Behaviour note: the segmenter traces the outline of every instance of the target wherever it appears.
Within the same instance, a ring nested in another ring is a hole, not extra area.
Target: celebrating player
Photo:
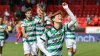
[[[25,16],[26,14],[26,20],[25,18],[22,22],[22,26],[21,24],[22,28],[22,31],[24,39],[23,37],[23,44],[24,52],[25,56],[30,56],[31,53],[33,56],[37,56],[37,45],[36,41],[37,43],[35,34],[36,32],[35,31],[36,23],[42,23],[43,22],[42,18],[41,20],[37,20],[32,17],[32,9],[30,8],[29,7],[26,11]]]
[[[62,13],[63,12],[59,11],[55,13],[51,16],[51,20],[53,24],[53,27],[50,28],[46,30],[38,41],[38,46],[40,49],[42,51],[46,54],[44,55],[51,56],[62,56],[62,52],[60,51],[62,51],[63,41],[64,40],[63,36],[67,30],[67,27],[70,28],[74,25],[72,24],[75,24],[76,20],[75,17],[68,7],[69,6],[65,3],[61,4],[63,5],[63,7],[67,12],[70,16],[71,18],[71,22],[67,25],[62,26]],[[47,44],[45,48],[44,42],[45,43]]]
[[[66,45],[66,46],[68,49],[68,56],[73,56],[75,54],[76,50],[76,42],[75,37],[76,39],[75,28],[76,26],[75,25],[76,23],[70,28],[67,27],[67,31],[65,33],[65,39],[64,37]],[[69,16],[67,17],[68,21],[66,24],[69,24],[71,20],[70,18],[72,17]]]
[[[6,36],[6,32],[8,34],[7,26],[4,24],[3,23],[3,19],[4,18],[0,17],[0,56],[2,56],[2,49],[4,45],[4,43]]]
[[[47,16],[45,12],[45,6],[43,4],[39,3],[38,5],[37,3],[37,10],[36,8],[37,12],[37,16],[34,17],[35,20],[40,20],[41,18],[43,22],[41,23],[37,23],[36,26],[36,34],[37,42],[38,40],[42,35],[45,29],[46,25],[50,25],[50,23]],[[43,56],[43,54],[40,50],[40,55]]]

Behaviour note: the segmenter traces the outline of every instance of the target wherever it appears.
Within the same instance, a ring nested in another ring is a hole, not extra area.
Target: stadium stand
[[[91,15],[95,16],[95,15],[99,17],[100,17],[100,12],[99,14],[100,10],[100,5],[98,5],[96,0],[62,0],[62,2],[67,2],[69,5],[69,7],[76,16],[77,17],[78,25],[79,23],[80,27],[84,27],[83,28],[87,26],[86,18],[88,14],[89,15],[91,16]],[[58,5],[54,4],[52,5],[46,5],[46,11],[47,13],[51,12],[55,12],[59,10],[62,10],[64,16],[67,15],[67,14],[64,9],[63,9],[61,5]],[[5,4],[6,5],[0,5],[0,15],[1,15],[5,16],[3,15],[6,8],[10,13],[10,17],[8,18],[13,18],[14,16],[14,12],[10,12],[11,10],[10,11],[10,6]],[[34,17],[36,14],[36,5],[32,5],[33,15]],[[19,4],[14,6],[14,10],[16,10],[18,8],[21,10],[22,5]],[[96,21],[96,20],[93,19],[90,24],[93,25],[97,23]],[[100,23],[100,19],[98,20],[97,21],[98,21],[98,25],[100,25],[99,21]],[[37,3],[40,1],[36,0],[36,4]],[[54,3],[56,3],[56,0],[54,0],[53,4]],[[45,1],[47,0],[42,0]]]

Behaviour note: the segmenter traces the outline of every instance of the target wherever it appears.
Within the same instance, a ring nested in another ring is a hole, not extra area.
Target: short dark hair
[[[25,13],[29,12],[27,11],[31,11],[33,10],[29,7],[30,8],[27,8]]]
[[[38,7],[42,9],[44,12],[46,9],[46,5],[41,3],[38,3],[37,6]]]
[[[60,10],[56,12],[51,15],[51,19],[53,19],[56,15],[61,14],[63,16],[62,10],[61,12]]]

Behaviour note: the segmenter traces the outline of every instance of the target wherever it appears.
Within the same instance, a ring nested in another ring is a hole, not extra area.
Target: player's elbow
[[[76,18],[74,16],[72,21],[75,22],[76,22]]]

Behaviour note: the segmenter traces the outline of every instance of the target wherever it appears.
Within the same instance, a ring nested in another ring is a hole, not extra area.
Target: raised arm
[[[41,19],[40,19],[39,23],[42,23],[40,24],[44,23],[44,14],[43,12],[40,16]]]
[[[41,14],[41,15],[34,17],[34,24],[40,23],[40,24],[43,24],[44,23],[44,14]],[[38,18],[38,17],[40,17]],[[40,18],[40,19],[39,19]]]
[[[68,25],[68,28],[71,28],[76,22],[76,18],[69,8],[67,3],[62,3],[63,8],[66,10],[71,19],[71,21]]]
[[[37,44],[40,50],[47,56],[51,56],[51,54],[46,50],[44,42],[45,43],[47,39],[47,38],[45,34],[44,33],[40,39],[38,39]]]

